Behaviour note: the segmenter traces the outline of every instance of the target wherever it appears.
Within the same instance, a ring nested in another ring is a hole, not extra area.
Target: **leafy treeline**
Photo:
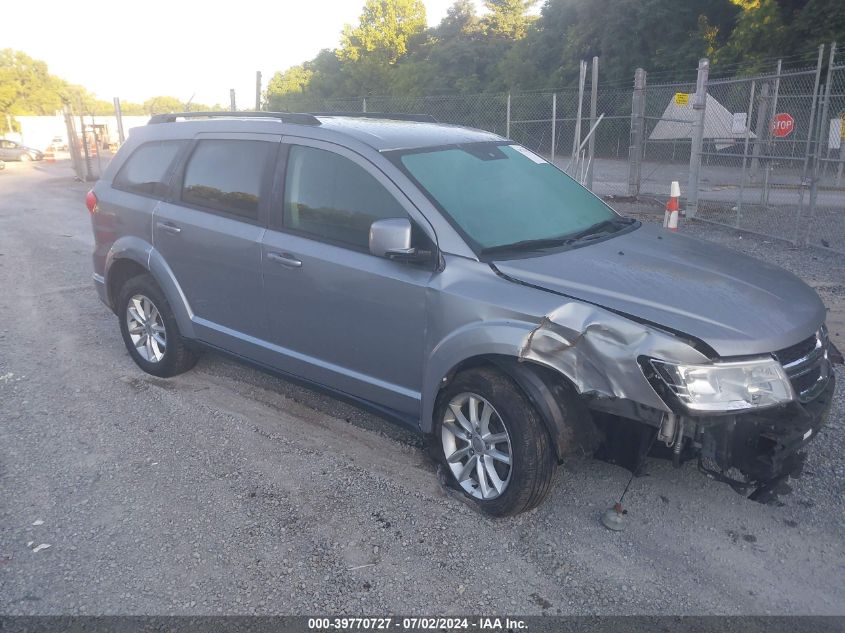
[[[545,0],[538,17],[530,12],[539,0],[484,0],[485,11],[480,15],[471,0],[457,0],[437,27],[428,28],[422,0],[367,0],[357,25],[345,26],[337,49],[323,49],[315,58],[273,75],[265,94],[265,105],[271,109],[283,109],[317,99],[360,97],[370,95],[421,95],[555,89],[570,86],[577,82],[579,61],[600,56],[602,84],[630,85],[635,67],[647,68],[650,77],[661,81],[690,80],[699,57],[710,56],[716,69],[731,73],[771,68],[774,59],[783,58],[793,64],[810,61],[818,44],[838,41],[845,49],[845,11],[840,0]],[[77,113],[113,114],[113,104],[50,74],[46,64],[12,49],[0,50],[0,133],[7,130],[15,115],[54,114],[69,102]],[[174,111],[223,109],[160,95],[141,103],[121,102],[124,114],[148,114]]]
[[[8,131],[10,123],[15,128],[14,115],[51,115],[62,109],[65,102],[71,105],[75,113],[108,115],[114,113],[113,102],[98,99],[83,87],[71,84],[49,73],[46,63],[33,59],[24,53],[10,49],[2,49],[0,53],[0,132]],[[147,100],[142,104],[121,102],[122,112],[127,115],[138,115],[178,111],[223,109],[219,106],[208,106],[194,103],[189,104],[168,96],[159,96]]]
[[[576,84],[580,60],[600,56],[602,81],[630,85],[635,67],[642,67],[661,80],[689,80],[700,57],[709,56],[716,67],[736,72],[770,69],[774,59],[782,57],[796,62],[811,59],[818,44],[838,40],[845,46],[845,11],[840,0],[545,0],[538,17],[529,12],[537,0],[484,0],[485,11],[479,16],[471,0],[457,0],[437,27],[427,28],[422,0],[367,0],[357,25],[344,27],[339,48],[322,50],[314,59],[274,74],[264,95],[269,109],[281,109],[299,100],[359,97],[369,95],[421,95],[555,89]]]

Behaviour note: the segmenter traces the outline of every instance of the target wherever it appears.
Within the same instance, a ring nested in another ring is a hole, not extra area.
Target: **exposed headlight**
[[[706,412],[727,411],[771,406],[794,400],[794,394],[791,384],[780,363],[771,358],[764,359],[696,365],[675,363],[654,359],[649,361],[659,376],[689,410]]]

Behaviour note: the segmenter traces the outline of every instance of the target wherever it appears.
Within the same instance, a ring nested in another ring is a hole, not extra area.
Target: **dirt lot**
[[[811,446],[804,474],[777,504],[758,504],[699,474],[693,463],[674,471],[667,462],[651,461],[628,493],[629,523],[625,533],[611,533],[598,524],[598,516],[621,493],[629,472],[586,457],[573,459],[560,469],[552,495],[540,509],[514,519],[490,520],[442,491],[418,441],[375,417],[316,393],[208,353],[191,373],[165,382],[140,373],[123,348],[115,317],[98,301],[91,280],[91,231],[83,200],[85,185],[73,182],[66,164],[9,165],[0,178],[0,614],[209,614],[334,613],[697,614],[845,614],[845,513],[845,390],[839,389],[830,423]],[[814,250],[792,250],[781,244],[704,225],[684,229],[787,267],[816,287],[831,309],[830,327],[839,346],[845,348],[845,257]]]

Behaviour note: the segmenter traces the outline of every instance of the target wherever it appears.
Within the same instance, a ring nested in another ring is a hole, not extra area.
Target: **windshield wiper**
[[[570,238],[569,236],[560,236],[562,237],[550,238],[531,239],[508,244],[504,244],[488,247],[481,249],[481,254],[506,251],[524,251],[539,250],[567,244]]]
[[[606,233],[610,231],[615,232],[638,221],[632,218],[622,216],[604,220],[594,224],[576,233],[569,235],[566,243],[573,243],[588,238]]]
[[[539,250],[572,244],[576,242],[603,235],[609,231],[615,232],[638,221],[633,218],[618,217],[601,221],[573,234],[568,234],[558,237],[533,239],[483,248],[480,252],[484,254],[507,251],[526,251]]]

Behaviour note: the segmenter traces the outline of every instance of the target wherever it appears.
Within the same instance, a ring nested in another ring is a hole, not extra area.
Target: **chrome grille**
[[[796,394],[800,402],[807,402],[817,397],[825,388],[830,376],[830,364],[828,360],[828,341],[826,329],[822,327],[815,335],[796,344],[774,353],[775,358],[780,362],[789,377]]]

